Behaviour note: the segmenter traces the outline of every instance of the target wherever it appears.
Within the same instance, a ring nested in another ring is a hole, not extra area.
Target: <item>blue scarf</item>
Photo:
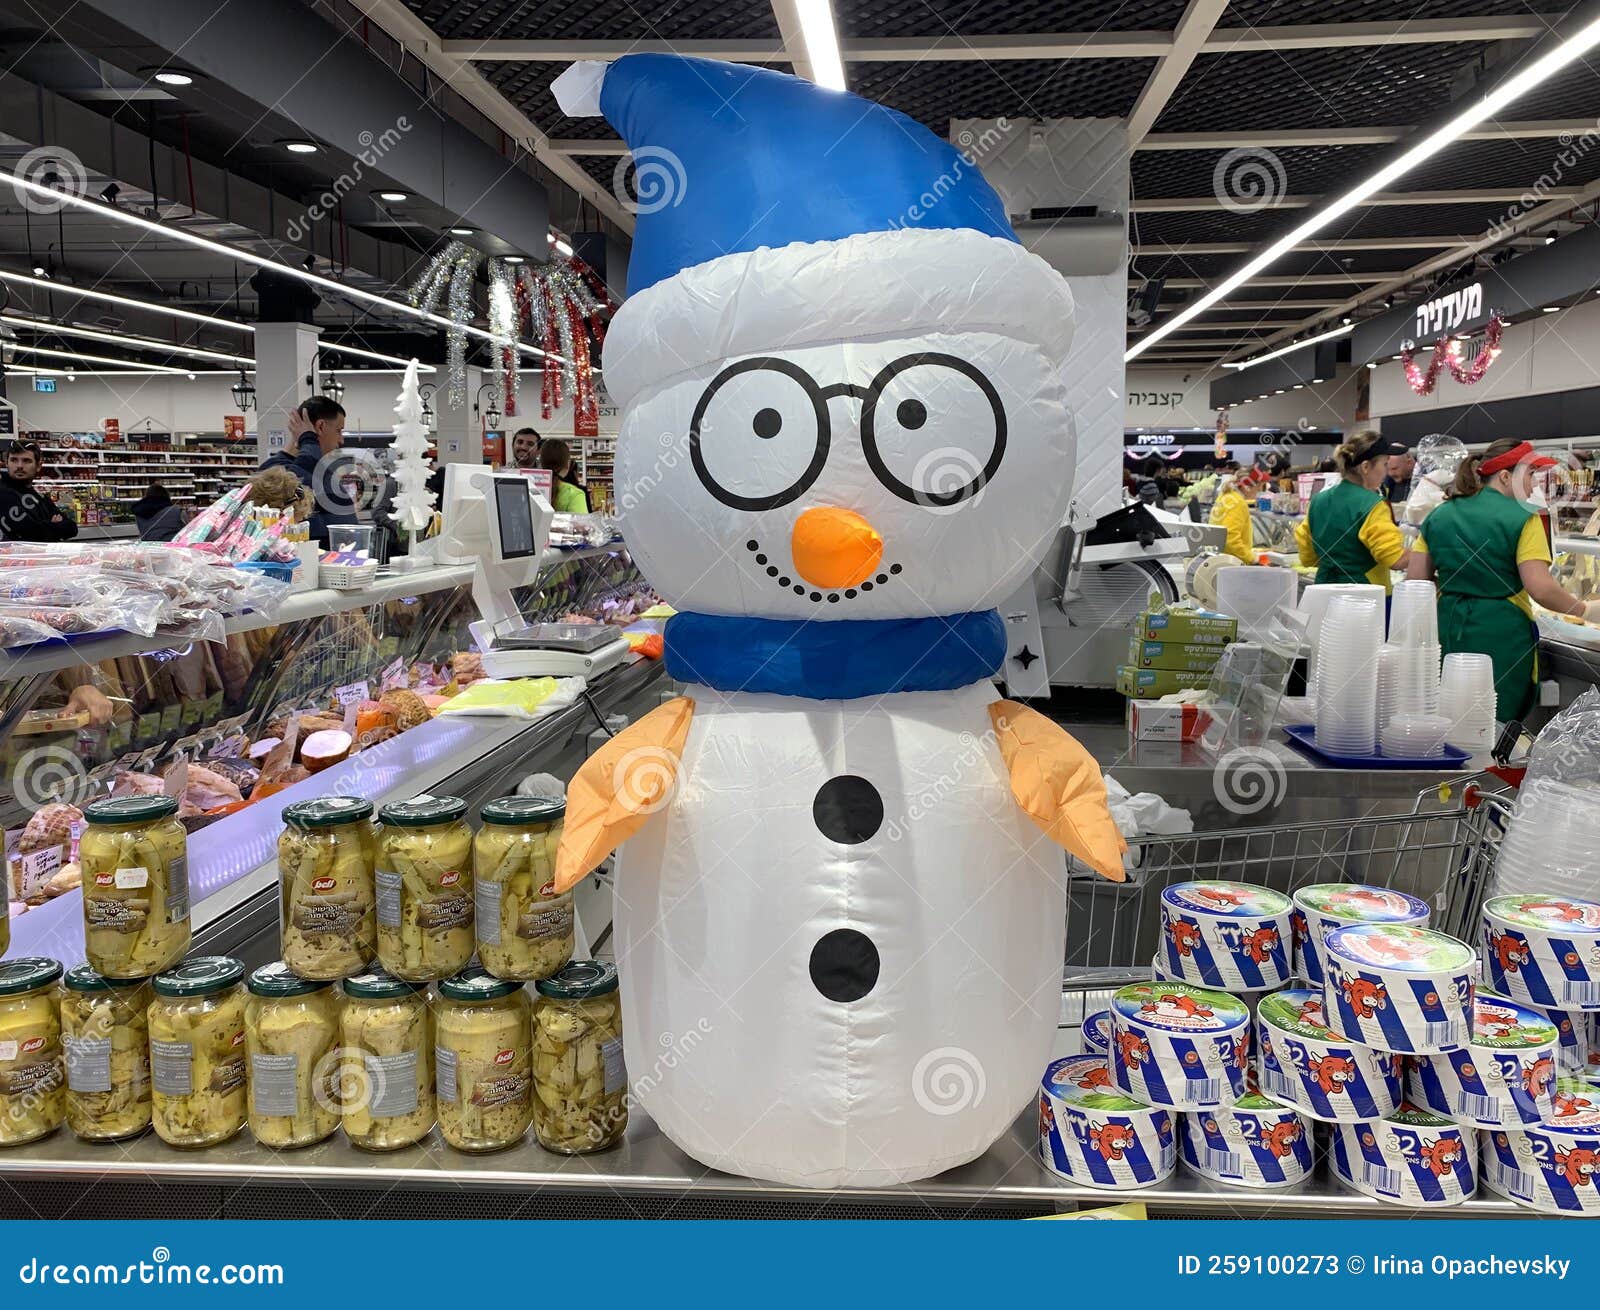
[[[682,612],[671,618],[664,627],[664,660],[672,678],[727,692],[775,693],[820,700],[849,699],[895,692],[952,690],[986,679],[1001,669],[1008,645],[1004,625],[997,610],[946,616],[885,620],[782,620]]]

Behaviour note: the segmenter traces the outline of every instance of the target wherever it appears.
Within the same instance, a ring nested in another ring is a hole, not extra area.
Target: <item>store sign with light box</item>
[[[57,380],[53,377],[36,376],[32,380],[32,387],[34,392],[44,394],[54,394],[57,390]]]

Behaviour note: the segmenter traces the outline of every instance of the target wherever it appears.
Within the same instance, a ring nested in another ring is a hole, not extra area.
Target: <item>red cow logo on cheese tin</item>
[[[1168,922],[1168,932],[1178,956],[1189,957],[1193,949],[1201,943],[1201,933],[1197,926],[1186,921],[1174,919]]]
[[[1123,1153],[1137,1144],[1137,1138],[1131,1126],[1110,1124],[1091,1128],[1090,1139],[1094,1147],[1106,1160],[1120,1162],[1123,1158]]]
[[[1150,1048],[1148,1042],[1138,1034],[1124,1032],[1116,1034],[1117,1045],[1121,1057],[1126,1065],[1136,1066],[1145,1062],[1150,1058]]]
[[[1374,1017],[1378,1010],[1387,1008],[1387,993],[1383,984],[1362,978],[1343,980],[1342,987],[1345,1000],[1352,1008],[1358,1018],[1367,1019]]]
[[[1496,956],[1501,970],[1513,974],[1531,961],[1531,953],[1525,941],[1511,934],[1503,932],[1491,932],[1489,944]]]
[[[1276,927],[1264,926],[1242,936],[1240,940],[1240,948],[1253,962],[1260,964],[1268,962],[1273,954],[1280,946],[1280,936]]]
[[[1422,1161],[1436,1177],[1446,1177],[1452,1175],[1455,1164],[1462,1159],[1464,1151],[1463,1143],[1458,1139],[1442,1138],[1430,1143],[1424,1144],[1420,1153]]]
[[[1555,1156],[1556,1163],[1560,1167],[1567,1182],[1574,1187],[1586,1184],[1594,1185],[1596,1172],[1600,1167],[1600,1153],[1590,1149],[1575,1148],[1570,1150],[1557,1150]]]
[[[1294,1147],[1299,1141],[1303,1133],[1302,1124],[1297,1120],[1291,1120],[1273,1125],[1263,1125],[1261,1131],[1262,1144],[1275,1157],[1281,1159],[1291,1155]]]

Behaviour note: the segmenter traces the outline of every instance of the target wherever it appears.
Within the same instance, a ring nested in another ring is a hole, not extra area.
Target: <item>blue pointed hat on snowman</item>
[[[551,87],[568,116],[605,116],[633,152],[638,200],[628,282],[629,297],[605,348],[608,389],[621,402],[664,374],[748,350],[798,346],[826,336],[960,324],[1000,327],[1062,358],[1071,339],[1072,303],[1064,282],[1020,246],[1000,199],[972,159],[898,111],[773,70],[666,54],[634,54],[608,63],[575,63]],[[747,288],[758,278],[764,304],[745,299],[730,319],[724,307],[709,311],[719,289]],[[655,358],[662,330],[676,333],[667,358]]]

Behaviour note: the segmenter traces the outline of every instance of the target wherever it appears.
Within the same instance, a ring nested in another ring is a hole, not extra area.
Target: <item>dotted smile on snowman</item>
[[[871,592],[875,586],[885,585],[892,576],[902,573],[902,565],[896,563],[889,566],[887,572],[880,572],[871,577],[871,568],[856,586],[846,586],[842,591],[821,592],[809,589],[809,598],[814,602],[826,601],[836,604],[841,598],[854,599],[859,592]],[[774,579],[780,588],[793,591],[796,595],[807,595],[808,588],[782,572],[779,567],[770,563],[758,540],[752,539],[746,542],[746,549],[755,553],[755,563],[764,566],[768,576]],[[807,577],[813,576],[797,563],[796,570]],[[806,511],[810,514],[823,511]]]

